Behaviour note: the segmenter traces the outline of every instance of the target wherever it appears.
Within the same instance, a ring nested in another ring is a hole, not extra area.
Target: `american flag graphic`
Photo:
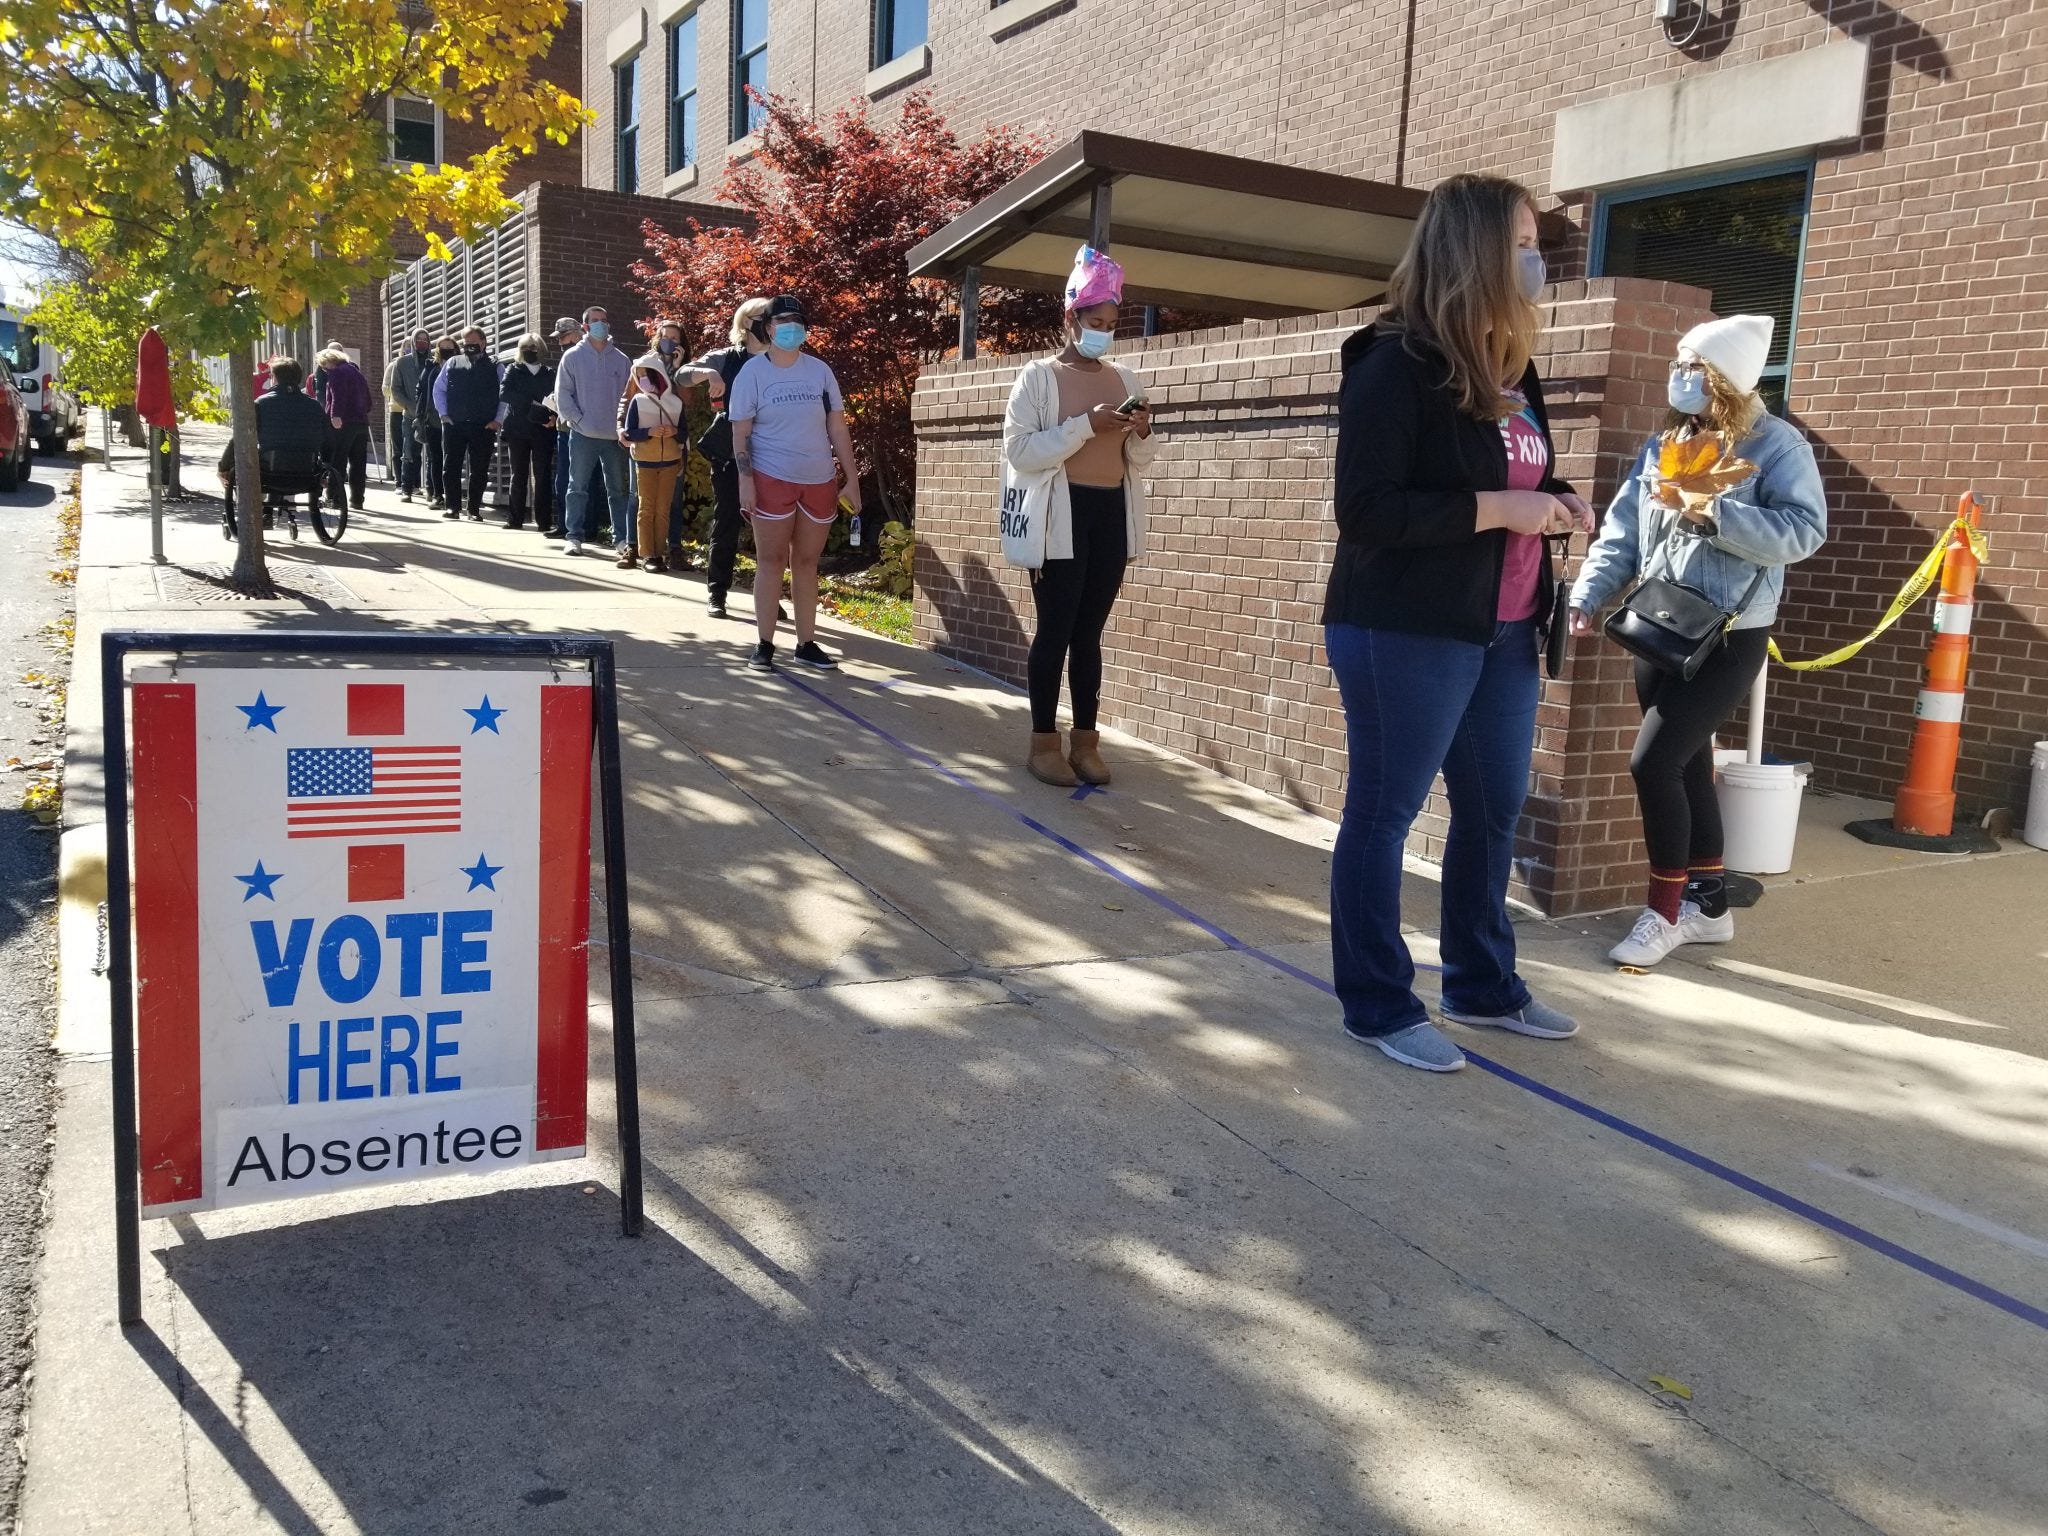
[[[287,838],[388,836],[461,831],[461,750],[459,746],[378,746],[287,749]]]

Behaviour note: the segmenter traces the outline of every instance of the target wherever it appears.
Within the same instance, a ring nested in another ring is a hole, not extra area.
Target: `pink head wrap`
[[[1065,308],[1070,312],[1107,302],[1121,303],[1124,281],[1124,269],[1117,261],[1084,245],[1079,252],[1065,289]]]

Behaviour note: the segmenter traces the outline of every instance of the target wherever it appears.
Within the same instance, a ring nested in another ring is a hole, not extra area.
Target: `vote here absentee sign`
[[[138,673],[131,706],[138,1119],[143,1212],[148,1216],[580,1155],[585,1144],[591,696],[587,674],[541,670],[221,669]]]

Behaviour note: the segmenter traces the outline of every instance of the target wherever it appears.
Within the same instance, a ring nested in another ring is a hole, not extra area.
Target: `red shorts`
[[[757,471],[754,477],[757,496],[756,517],[770,521],[780,521],[791,518],[800,506],[807,520],[817,524],[830,524],[837,516],[839,486],[837,481],[814,484],[791,483]]]

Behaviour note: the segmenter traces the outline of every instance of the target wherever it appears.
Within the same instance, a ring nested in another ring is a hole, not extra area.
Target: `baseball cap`
[[[556,322],[551,334],[557,336],[582,329],[580,323],[572,317],[562,317]]]

